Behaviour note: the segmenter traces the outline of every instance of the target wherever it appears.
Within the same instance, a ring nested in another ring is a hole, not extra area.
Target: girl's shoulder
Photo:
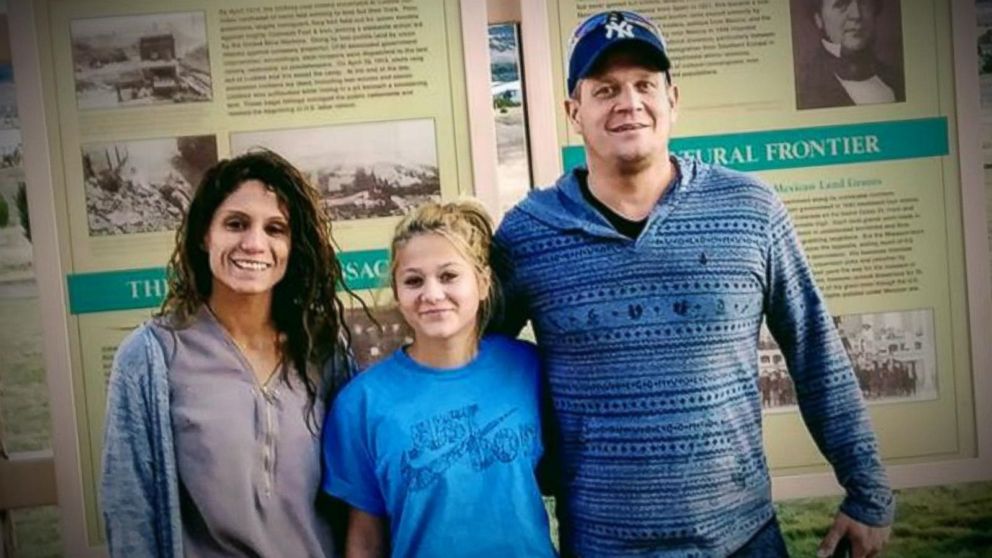
[[[337,395],[336,399],[357,397],[359,394],[380,389],[383,385],[391,382],[390,378],[400,366],[397,360],[397,356],[395,352],[383,359],[360,370],[350,378]]]
[[[526,371],[534,375],[540,370],[540,358],[537,346],[532,342],[513,338],[500,334],[487,334],[481,341],[481,350],[489,353],[485,361],[503,371],[508,370]]]
[[[491,333],[484,336],[481,341],[482,347],[486,350],[492,351],[498,355],[503,357],[510,356],[534,359],[538,359],[538,350],[536,345],[529,341],[514,338],[498,333]]]

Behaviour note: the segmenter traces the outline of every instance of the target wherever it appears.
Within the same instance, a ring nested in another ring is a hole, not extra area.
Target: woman
[[[111,556],[329,556],[334,553],[330,527],[314,508],[320,480],[319,431],[326,396],[344,373],[349,336],[343,324],[343,306],[334,290],[342,274],[330,242],[330,228],[315,193],[298,170],[273,152],[259,151],[222,161],[205,173],[177,235],[176,247],[169,266],[169,292],[158,315],[132,333],[117,349],[108,390],[101,498]]]
[[[539,359],[534,345],[496,335],[482,335],[500,293],[488,261],[493,227],[483,207],[468,201],[422,204],[399,223],[393,237],[390,274],[398,308],[413,331],[413,341],[356,377],[336,398],[323,433],[326,472],[322,489],[350,506],[345,558],[448,556],[553,558],[556,554],[549,535],[548,520],[537,483],[536,469],[543,452],[539,412],[540,386]]]

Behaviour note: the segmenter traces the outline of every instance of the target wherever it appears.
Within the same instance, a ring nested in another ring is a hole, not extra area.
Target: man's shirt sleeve
[[[765,310],[768,327],[781,348],[795,387],[800,410],[805,423],[818,447],[832,465],[837,479],[847,493],[840,510],[859,522],[875,526],[892,524],[894,500],[879,453],[875,434],[847,353],[815,282],[790,219],[782,202],[775,197],[769,224],[766,263]]]
[[[490,258],[490,262],[499,284],[501,292],[501,302],[487,328],[489,332],[500,333],[512,337],[517,337],[529,318],[528,305],[521,285],[517,276],[511,241],[507,236],[502,225],[494,236]]]

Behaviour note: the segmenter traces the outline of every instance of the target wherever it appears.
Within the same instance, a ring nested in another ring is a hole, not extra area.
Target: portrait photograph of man
[[[891,103],[905,101],[905,85],[899,0],[791,0],[791,9],[797,110]]]

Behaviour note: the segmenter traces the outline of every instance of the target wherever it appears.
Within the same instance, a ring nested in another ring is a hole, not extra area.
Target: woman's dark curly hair
[[[215,212],[221,203],[246,181],[258,180],[275,193],[288,215],[291,247],[285,275],[273,289],[272,316],[276,330],[280,333],[283,357],[292,363],[306,389],[308,401],[306,419],[312,431],[316,432],[320,418],[315,416],[314,405],[318,398],[324,399],[334,393],[349,373],[350,332],[344,322],[344,306],[335,289],[342,281],[342,271],[332,244],[330,220],[322,210],[317,193],[302,174],[293,165],[272,151],[259,149],[230,159],[222,160],[206,172],[196,191],[186,215],[176,234],[176,245],[168,267],[169,290],[158,315],[166,318],[176,327],[184,327],[210,298],[213,280],[204,241]],[[313,374],[326,363],[328,374],[322,378]],[[282,381],[288,382],[284,366]]]

